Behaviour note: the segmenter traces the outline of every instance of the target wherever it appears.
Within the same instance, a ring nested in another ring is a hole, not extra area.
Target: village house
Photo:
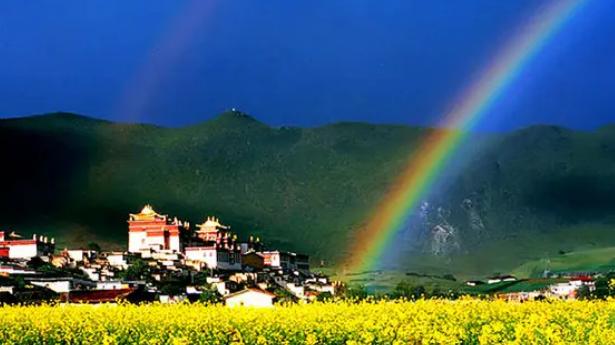
[[[259,308],[268,307],[272,307],[274,300],[276,296],[269,292],[262,290],[254,288],[249,288],[244,290],[234,293],[228,295],[224,297],[225,305],[229,307],[255,307]]]
[[[69,250],[70,249],[65,249],[66,254],[74,261],[77,263],[81,263],[85,261],[89,261],[88,262],[92,260],[96,257],[97,253],[96,251],[92,250],[79,249],[75,249]]]
[[[47,257],[54,253],[55,247],[55,241],[53,238],[49,239],[49,237],[33,235],[31,239],[23,239],[22,236],[14,232],[7,233],[4,231],[0,231],[0,258],[21,259],[28,260],[37,257]]]
[[[13,294],[15,290],[15,286],[0,286],[0,293],[8,293],[12,295]]]
[[[243,270],[256,271],[262,271],[265,266],[264,260],[265,260],[264,256],[260,253],[253,251],[251,251],[246,253],[241,256],[241,262]]]
[[[94,289],[96,288],[96,284],[90,281],[76,278],[68,277],[34,277],[32,278],[24,278],[27,282],[33,285],[49,289],[57,293],[61,293],[73,291],[73,290]]]
[[[129,259],[127,253],[121,252],[107,252],[109,253],[105,253],[105,257],[109,266],[122,270],[128,269],[129,265]]]
[[[583,286],[587,286],[590,292],[595,291],[595,282],[591,277],[585,276],[578,277],[572,278],[569,281],[557,283],[550,286],[550,294],[554,297],[562,299],[577,299],[578,290]]]
[[[305,273],[309,273],[309,257],[306,255],[289,252],[280,251],[276,250],[277,251],[265,251],[260,253],[264,258],[264,265],[272,269],[291,270],[297,270]]]
[[[512,282],[517,281],[517,278],[511,275],[501,275],[497,276],[489,277],[487,281],[488,284],[494,284],[502,282]]]
[[[307,283],[305,286],[310,290],[313,291],[320,293],[328,293],[332,295],[336,294],[335,293],[335,285],[331,283],[323,283],[318,281],[318,282]]]

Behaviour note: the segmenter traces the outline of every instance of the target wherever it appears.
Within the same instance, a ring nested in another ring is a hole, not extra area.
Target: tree
[[[199,297],[199,302],[209,304],[215,304],[221,302],[221,297],[217,290],[212,288],[207,288],[202,291]]]
[[[425,288],[421,285],[413,285],[406,281],[400,281],[396,286],[394,290],[393,296],[397,298],[419,299],[426,296],[426,292]]]
[[[207,281],[207,277],[208,277],[207,273],[203,271],[199,272],[197,272],[197,273],[193,275],[192,280],[193,284],[199,286],[204,286],[208,285]]]
[[[169,281],[161,283],[160,288],[160,293],[164,295],[177,296],[182,294],[186,292],[186,287],[182,282],[176,281]]]
[[[93,251],[100,252],[101,250],[101,248],[99,244],[95,242],[89,242],[87,245],[87,247],[88,249]]]
[[[285,289],[281,288],[276,288],[278,289],[275,289],[274,293],[277,297],[277,302],[282,304],[289,303],[293,303],[296,301],[296,297],[289,291]]]
[[[323,292],[319,294],[318,294],[316,298],[317,301],[322,302],[329,301],[333,299],[333,295],[329,292]]]
[[[136,259],[126,270],[122,272],[122,275],[125,280],[139,280],[143,278],[146,274],[148,270],[148,266],[144,261],[140,259]]]
[[[583,285],[579,287],[576,292],[576,297],[579,299],[584,300],[589,299],[591,298],[591,294],[588,286],[587,285]]]
[[[348,286],[344,292],[343,293],[343,297],[348,299],[361,300],[366,299],[369,295],[367,290],[365,286],[363,285],[351,285],[353,286]]]

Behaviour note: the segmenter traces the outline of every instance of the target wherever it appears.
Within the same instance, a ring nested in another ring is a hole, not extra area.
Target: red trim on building
[[[0,246],[5,246],[24,245],[31,245],[39,243],[43,243],[42,242],[38,242],[35,240],[32,239],[28,240],[16,240],[0,241]]]
[[[211,246],[209,247],[186,247],[185,250],[188,251],[201,251],[210,250],[214,250],[217,248],[212,246]]]

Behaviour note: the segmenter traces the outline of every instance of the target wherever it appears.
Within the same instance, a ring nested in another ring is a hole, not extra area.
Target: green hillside
[[[546,269],[553,273],[564,272],[604,272],[615,271],[615,247],[600,248],[583,250],[568,252],[563,251],[555,255],[527,262],[515,269],[513,273],[520,276],[531,277],[539,277]]]
[[[434,129],[398,126],[343,123],[315,128],[272,128],[244,114],[230,111],[210,121],[183,128],[163,128],[147,125],[119,124],[63,113],[0,121],[0,157],[3,161],[0,226],[28,233],[51,233],[58,237],[60,244],[80,245],[92,240],[119,248],[126,245],[126,216],[150,202],[161,212],[197,223],[209,215],[216,215],[241,235],[257,234],[274,246],[310,253],[315,262],[339,263],[355,230],[361,227],[420,141]],[[404,252],[390,261],[396,270],[453,271],[470,274],[509,270],[525,262],[564,250],[615,245],[615,217],[615,126],[592,132],[577,132],[555,127],[534,127],[507,134],[471,136],[441,177],[442,183],[424,200],[430,203],[422,215],[414,217],[396,239],[396,252]],[[444,241],[439,240],[434,229],[447,229],[453,234]]]

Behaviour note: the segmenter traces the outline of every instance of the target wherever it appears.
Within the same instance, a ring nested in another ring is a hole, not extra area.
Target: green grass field
[[[599,248],[568,252],[546,258],[530,261],[520,266],[513,270],[513,274],[523,277],[539,277],[546,268],[555,273],[562,272],[602,272],[615,271],[615,247],[607,247],[605,248]]]

